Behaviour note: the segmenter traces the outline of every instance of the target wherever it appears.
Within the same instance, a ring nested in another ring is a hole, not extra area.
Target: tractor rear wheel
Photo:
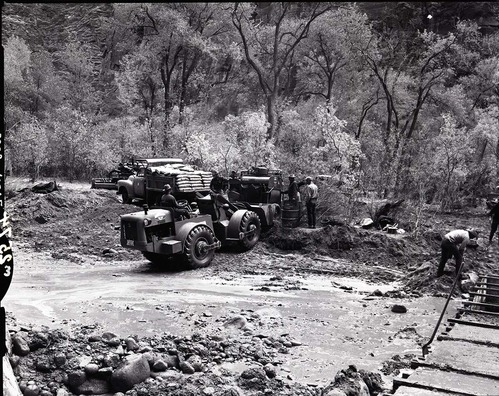
[[[165,260],[165,256],[157,253],[149,252],[144,252],[146,251],[142,252],[143,256],[154,265],[159,265]]]
[[[258,216],[255,212],[251,211],[247,211],[243,216],[240,223],[240,232],[246,233],[252,230],[252,232],[244,236],[244,237],[240,242],[240,246],[243,251],[251,250],[257,243],[260,237],[261,231],[261,225],[260,220]]]
[[[214,257],[214,249],[210,247],[215,241],[214,235],[211,229],[207,226],[201,225],[192,229],[187,236],[185,242],[185,257],[187,266],[191,269],[206,267],[210,264]]]

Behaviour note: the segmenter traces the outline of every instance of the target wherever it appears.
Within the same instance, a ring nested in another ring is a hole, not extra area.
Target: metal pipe
[[[428,354],[430,345],[433,341],[435,337],[441,322],[445,313],[453,292],[458,282],[461,273],[463,268],[464,268],[464,259],[456,275],[456,278],[452,286],[441,314],[432,334],[429,341],[425,344],[422,347],[422,351],[423,359],[427,353]]]

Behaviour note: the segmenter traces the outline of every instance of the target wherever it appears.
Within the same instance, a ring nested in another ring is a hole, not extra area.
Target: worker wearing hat
[[[300,200],[299,186],[295,179],[295,175],[291,174],[288,178],[289,178],[289,182],[288,189],[282,193],[287,194],[288,194],[288,196],[289,200],[298,203]]]
[[[459,230],[454,230],[448,233],[443,237],[441,245],[441,257],[437,273],[437,278],[443,275],[446,262],[454,256],[456,264],[455,269],[456,276],[459,272],[463,261],[463,257],[466,247],[472,239],[476,239],[478,235],[477,231],[471,229],[467,230],[457,229]]]
[[[311,177],[307,176],[305,180],[306,184],[304,190],[305,201],[306,205],[307,211],[308,224],[310,228],[316,228],[316,208],[318,197],[318,187],[313,182]]]
[[[172,209],[176,216],[174,217],[183,216],[186,218],[190,218],[190,214],[186,207],[179,204],[173,195],[171,195],[172,188],[169,184],[165,184],[163,188],[163,194],[160,200],[160,206]]]

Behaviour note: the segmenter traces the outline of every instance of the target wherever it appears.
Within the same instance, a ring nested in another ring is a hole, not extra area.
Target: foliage
[[[325,174],[337,201],[348,206],[359,193],[417,199],[420,204],[434,200],[448,208],[468,198],[479,199],[498,183],[499,33],[489,21],[499,16],[499,6],[494,3],[341,3],[201,3],[31,4],[6,3],[3,15],[5,140],[14,173],[86,179],[104,174],[117,163],[141,156],[178,156],[202,168],[228,172],[262,164],[301,176]]]

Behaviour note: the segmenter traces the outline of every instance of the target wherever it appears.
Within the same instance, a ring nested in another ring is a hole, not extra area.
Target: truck
[[[209,191],[209,187],[212,177],[211,173],[198,170],[183,162],[181,158],[150,158],[146,159],[139,159],[135,161],[137,173],[117,182],[117,194],[121,196],[123,203],[132,203],[134,200],[147,203],[150,207],[157,204],[165,184],[170,184],[172,188],[172,194],[178,199],[184,199],[190,201],[194,200],[199,194],[206,195]]]
[[[195,269],[208,266],[212,261],[216,250],[222,246],[235,245],[244,251],[254,248],[260,237],[261,227],[259,216],[253,211],[237,207],[219,194],[209,194],[196,200],[198,208],[197,213],[190,208],[191,218],[185,218],[177,217],[174,210],[167,208],[150,208],[146,203],[143,207],[145,210],[120,216],[121,230],[120,242],[123,247],[140,251],[147,260],[157,265],[168,265],[168,258],[174,258],[181,261],[188,269]]]
[[[110,189],[108,190],[118,189],[117,182],[128,178],[135,173],[134,169],[132,164],[120,164],[117,168],[110,171],[107,175],[107,177],[92,178],[91,183],[91,188],[94,189]]]

